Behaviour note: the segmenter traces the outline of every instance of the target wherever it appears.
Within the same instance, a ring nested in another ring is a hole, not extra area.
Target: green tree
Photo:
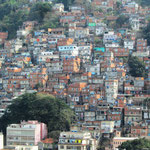
[[[141,6],[150,6],[150,1],[148,0],[140,0],[138,1]]]
[[[97,149],[100,150],[105,150],[105,147],[109,146],[110,144],[111,139],[110,138],[106,138],[102,137],[100,140],[99,144]]]
[[[58,142],[60,133],[60,131],[51,131],[48,135],[49,138],[54,138],[52,139],[56,142]]]
[[[1,130],[5,131],[6,127],[10,124],[14,123],[18,123],[22,120],[37,120],[39,121],[47,124],[49,132],[58,130],[62,131],[63,130],[69,130],[71,122],[73,121],[74,114],[70,108],[60,99],[58,99],[50,95],[46,94],[33,93],[31,94],[27,93],[25,94],[20,96],[14,100],[13,99],[13,103],[9,106],[5,112],[5,113],[0,119],[0,130]]]
[[[0,12],[1,16],[0,14],[0,20],[2,20],[4,16],[5,16],[9,14],[10,14],[11,10],[11,5],[6,3],[2,4],[0,6]]]
[[[125,150],[123,149],[130,150],[145,150],[143,149],[147,150],[145,149],[150,149],[150,141],[144,138],[140,139],[136,139],[132,141],[128,141],[123,143],[119,146],[119,150]]]
[[[101,13],[103,13],[103,9],[102,8],[98,8],[97,11]]]
[[[146,98],[146,100],[145,98],[142,104],[144,104],[142,105],[148,108],[149,111],[150,109],[150,98]]]
[[[26,22],[27,14],[23,11],[20,10],[16,12],[10,11],[12,12],[8,15],[6,17],[5,15],[3,19],[0,23],[0,29],[1,31],[8,32],[9,34],[9,39],[11,39],[15,37],[16,35],[16,31],[20,28],[18,27],[23,25],[22,24],[25,20]]]
[[[30,12],[29,10],[25,8],[21,9],[25,4],[28,4],[28,0],[6,0],[4,1],[0,0],[0,21],[1,19],[0,26],[0,31],[4,32],[8,32],[9,39],[12,39],[16,37],[16,31],[22,26],[23,22],[29,20],[34,21],[38,21],[40,24],[43,23],[43,19],[44,19],[47,13],[52,11],[52,8],[50,3],[45,3],[39,2],[35,4],[29,5],[28,5],[30,8]],[[49,26],[52,27],[50,26],[56,27],[56,24],[57,26],[59,20],[58,19],[53,17],[54,18],[50,20],[46,20],[44,25],[43,28],[45,28]]]
[[[143,36],[146,40],[147,38],[148,45],[150,45],[150,22],[149,22],[146,28],[143,29]]]
[[[43,29],[47,30],[49,28],[55,28],[60,27],[59,18],[60,17],[56,14],[54,14],[50,12],[48,12],[45,16],[44,20],[43,21],[43,25],[42,23],[41,29]]]
[[[116,8],[119,9],[121,8],[122,4],[120,1],[117,1],[116,4]]]
[[[43,87],[43,84],[39,83],[37,83],[34,88],[38,90],[38,89]]]
[[[98,39],[96,37],[94,41],[96,46],[102,46],[103,43],[102,39]]]
[[[116,22],[116,26],[114,27],[119,28],[120,28],[125,24],[129,24],[129,17],[128,17],[124,15],[120,15],[117,19]]]
[[[20,28],[18,27],[23,25],[21,24],[27,19],[28,13],[27,9],[20,9],[24,6],[23,5],[28,3],[27,1],[29,0],[4,0],[6,1],[0,0],[0,15],[1,13],[0,18],[1,22],[0,23],[0,31],[4,32],[8,32],[9,37],[8,38],[10,39],[15,38],[16,34],[16,31]]]
[[[138,77],[147,77],[147,72],[145,68],[145,63],[144,65],[143,61],[139,60],[138,57],[132,56],[130,56],[128,60],[129,70],[129,74],[130,72],[131,76]]]
[[[51,12],[52,8],[50,4],[49,3],[45,3],[40,2],[36,3],[36,4],[32,6],[29,14],[29,20],[39,21],[37,22],[41,23],[42,22],[45,16],[48,12]]]
[[[108,8],[107,10],[107,14],[110,15],[112,15],[113,11],[113,9],[112,8]]]

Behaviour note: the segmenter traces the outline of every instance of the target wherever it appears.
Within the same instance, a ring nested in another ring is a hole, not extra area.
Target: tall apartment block
[[[7,146],[10,145],[37,145],[39,141],[40,141],[46,137],[47,135],[47,127],[44,123],[40,123],[37,121],[30,121],[26,122],[24,121],[19,124],[12,124],[7,127]]]

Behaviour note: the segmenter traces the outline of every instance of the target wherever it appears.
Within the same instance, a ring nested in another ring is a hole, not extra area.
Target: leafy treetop
[[[15,123],[20,123],[21,120],[37,120],[39,121],[47,124],[49,133],[50,132],[52,131],[63,130],[69,130],[70,125],[73,120],[74,114],[72,111],[66,104],[66,103],[62,101],[64,100],[58,99],[50,95],[46,94],[32,93],[32,94],[27,93],[25,94],[20,96],[14,100],[13,101],[13,102],[8,108],[5,112],[5,113],[0,119],[0,130],[1,130],[5,131],[6,127],[10,124]]]
[[[138,57],[133,56],[129,56],[128,63],[129,67],[129,71],[131,75],[131,76],[138,77],[147,77],[147,72],[145,68],[145,64],[140,60],[139,61]]]
[[[123,143],[119,146],[119,150],[125,150],[123,149],[130,150],[140,150],[144,149],[142,150],[146,149],[150,149],[150,141],[144,138],[140,139],[136,139],[132,141],[128,141]]]

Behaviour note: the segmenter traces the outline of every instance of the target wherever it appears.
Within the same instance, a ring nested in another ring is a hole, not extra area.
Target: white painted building
[[[113,43],[106,43],[105,45],[106,49],[109,48],[113,48],[111,47],[115,48],[119,47],[119,43],[115,43],[111,42]]]
[[[129,50],[133,50],[134,48],[134,44],[135,42],[131,40],[124,40],[124,48],[128,48]]]
[[[106,29],[102,26],[97,26],[96,29],[96,35],[99,36],[97,35],[102,35],[104,33],[104,29]]]
[[[6,146],[5,149],[18,150],[38,150],[38,146],[34,146],[24,145],[15,145],[11,146]]]
[[[115,124],[115,121],[101,121],[101,133],[113,133]]]
[[[24,36],[28,36],[26,35],[29,34],[29,31],[21,29],[22,30],[18,30],[17,33],[17,37],[19,38]]]
[[[38,61],[39,65],[41,63],[45,63],[47,59],[59,59],[59,55],[57,54],[52,53],[54,52],[40,52],[42,53],[38,55],[37,63]]]
[[[79,48],[75,45],[67,45],[65,46],[58,46],[58,50],[60,53],[61,58],[70,57],[74,56],[78,56],[79,54]]]
[[[4,115],[5,109],[4,108],[0,108],[0,118]]]
[[[104,43],[111,42],[117,40],[117,35],[113,32],[115,31],[110,31],[105,33],[104,34],[103,41]]]
[[[57,12],[64,12],[64,4],[60,3],[58,3],[53,6],[53,10]]]
[[[149,51],[144,52],[138,51],[137,52],[133,52],[132,55],[132,56],[141,57],[149,57],[150,53]]]
[[[17,39],[14,44],[15,48],[15,51],[18,52],[21,47],[22,49],[22,44],[23,44],[22,40],[18,39]]]
[[[132,19],[132,16],[129,20],[131,25],[131,28],[134,30],[139,30],[140,26],[139,19],[138,17],[133,17]]]
[[[67,149],[74,150],[84,150],[88,149],[92,150],[96,150],[97,145],[97,141],[90,136],[92,135],[88,132],[61,132],[60,134],[58,146],[58,150],[69,150]]]
[[[54,61],[50,61],[49,63],[46,63],[47,71],[48,74],[59,73],[61,73],[63,70],[63,62],[58,60],[52,60]]]
[[[95,66],[95,64],[93,65],[89,65],[85,66],[86,72],[90,72],[94,75],[98,75],[99,76],[100,75],[100,71],[101,67],[100,68],[100,63],[96,64]]]
[[[118,91],[118,80],[106,80],[105,83],[105,96],[107,100],[107,102],[112,103],[114,103],[114,101],[117,97]]]
[[[91,55],[92,47],[90,45],[87,45],[83,46],[79,46],[79,55],[83,60],[88,59],[92,58],[91,57]]]
[[[4,137],[2,133],[0,133],[0,150],[3,149],[4,145]]]
[[[74,32],[74,38],[77,39],[84,38],[88,36],[89,34],[89,29],[87,28],[83,28],[79,27],[75,29]]]

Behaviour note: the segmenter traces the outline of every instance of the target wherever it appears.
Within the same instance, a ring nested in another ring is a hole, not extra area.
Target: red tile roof
[[[46,144],[50,144],[54,143],[54,140],[52,138],[48,138],[44,140],[41,141]]]

